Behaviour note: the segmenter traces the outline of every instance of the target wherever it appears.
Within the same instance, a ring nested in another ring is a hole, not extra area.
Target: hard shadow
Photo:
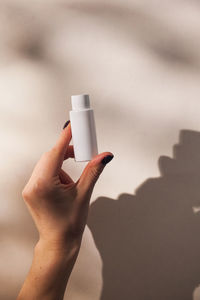
[[[103,280],[103,286],[100,300],[132,300],[189,300],[193,299],[193,292],[200,282],[200,215],[198,207],[200,206],[200,132],[181,130],[179,143],[173,147],[173,158],[161,156],[157,162],[161,173],[160,177],[148,179],[137,188],[134,195],[124,193],[119,195],[117,200],[100,196],[90,207],[88,225],[91,231],[96,245],[101,255],[103,266],[102,272]]]

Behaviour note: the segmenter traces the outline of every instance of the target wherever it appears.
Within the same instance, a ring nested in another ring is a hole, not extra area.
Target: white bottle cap
[[[71,98],[72,106],[72,110],[76,110],[77,111],[86,109],[90,108],[90,104],[89,95],[85,94],[80,94],[82,95],[72,95]]]

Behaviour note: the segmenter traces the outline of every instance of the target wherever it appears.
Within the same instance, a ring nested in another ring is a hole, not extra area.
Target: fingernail
[[[70,120],[69,120],[64,124],[63,129],[67,127],[67,126],[70,122]]]
[[[104,166],[105,165],[111,161],[113,159],[114,155],[108,155],[104,157],[101,162]]]

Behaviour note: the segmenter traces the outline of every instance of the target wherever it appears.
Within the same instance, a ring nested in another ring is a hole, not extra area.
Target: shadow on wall
[[[148,179],[137,188],[135,195],[125,194],[120,194],[117,200],[104,197],[99,197],[90,207],[88,225],[91,231],[96,245],[100,253],[103,263],[103,287],[100,300],[114,300],[129,299],[146,300],[150,299],[159,300],[193,300],[193,292],[200,282],[200,265],[199,261],[200,253],[200,214],[198,210],[200,203],[200,133],[183,129],[180,133],[180,143],[174,146],[173,158],[161,156],[158,161],[161,177]]]
[[[101,1],[102,2],[94,3],[76,2],[65,4],[61,4],[62,9],[66,7],[79,13],[85,14],[87,18],[96,16],[95,23],[102,22],[105,27],[113,33],[113,24],[117,30],[117,36],[120,42],[123,44],[123,37],[126,37],[126,45],[128,45],[128,41],[133,43],[134,47],[137,43],[162,62],[170,65],[174,69],[176,63],[180,67],[191,68],[194,70],[199,70],[199,52],[194,49],[192,43],[188,42],[188,35],[181,36],[177,26],[173,27],[169,21],[169,25],[165,19],[158,18],[156,12],[153,17],[146,7],[140,9],[136,5],[134,9],[131,4],[131,6],[118,5]],[[187,19],[187,14],[185,16]]]

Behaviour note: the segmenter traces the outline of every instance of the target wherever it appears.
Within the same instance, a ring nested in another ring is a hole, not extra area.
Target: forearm
[[[58,249],[46,243],[39,241],[35,247],[34,251],[34,255],[31,267],[19,294],[16,300],[31,300],[35,299],[40,300],[62,300],[64,295],[68,280],[77,257],[79,249],[80,248],[79,243],[75,244],[69,248],[65,247]]]

